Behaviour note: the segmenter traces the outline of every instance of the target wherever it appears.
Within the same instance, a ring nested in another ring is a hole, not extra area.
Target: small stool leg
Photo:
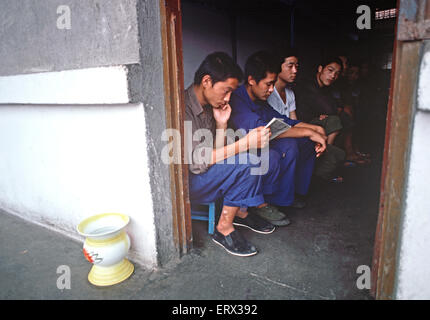
[[[215,221],[215,202],[211,202],[210,204],[209,202],[209,209],[208,226],[208,232],[209,234],[213,234],[214,233]]]

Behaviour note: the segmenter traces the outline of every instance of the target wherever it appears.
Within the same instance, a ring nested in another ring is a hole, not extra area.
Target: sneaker
[[[296,193],[293,203],[289,206],[297,209],[301,209],[304,208],[306,205],[306,197],[302,195]]]
[[[295,199],[291,205],[290,206],[290,207],[298,209],[301,209],[305,207],[306,206],[306,202],[302,200]]]
[[[262,218],[255,214],[252,214],[248,213],[248,214],[245,218],[241,218],[237,216],[234,218],[233,225],[241,226],[246,227],[258,233],[264,234],[268,234],[272,233],[275,229],[275,226],[266,220]]]
[[[237,230],[235,230],[226,236],[225,236],[219,232],[215,229],[212,238],[213,241],[224,248],[227,252],[233,255],[245,257],[250,256],[257,254],[256,248],[245,239],[242,236]]]
[[[275,207],[271,205],[267,205],[267,206],[259,208],[255,207],[249,207],[248,210],[249,213],[253,213],[258,215],[262,218],[271,222],[272,221],[277,221],[282,220],[286,218],[286,216]]]
[[[287,218],[280,220],[273,220],[269,222],[274,225],[275,226],[276,226],[280,227],[289,225],[292,222]]]

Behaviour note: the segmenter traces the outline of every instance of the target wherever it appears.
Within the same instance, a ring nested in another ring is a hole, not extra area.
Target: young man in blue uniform
[[[326,136],[308,127],[300,121],[291,119],[274,110],[266,101],[273,91],[277,76],[280,71],[280,64],[277,58],[266,51],[259,51],[248,58],[245,65],[245,83],[233,92],[230,103],[232,108],[232,112],[229,124],[236,129],[242,128],[246,130],[250,130],[265,125],[273,118],[280,118],[293,127],[274,139],[270,143],[270,163],[279,163],[280,171],[277,181],[279,185],[278,191],[272,194],[264,195],[265,201],[271,204],[283,207],[293,206],[302,208],[305,204],[303,200],[308,191],[316,158],[324,152],[326,147]],[[262,176],[264,181],[267,176]],[[296,194],[299,199],[295,199]],[[266,217],[269,221],[271,217]]]
[[[260,207],[265,206],[263,192],[271,192],[276,189],[276,178],[279,173],[279,164],[272,163],[266,174],[264,183],[261,174],[258,174],[258,164],[250,159],[251,155],[242,153],[252,148],[263,148],[268,144],[270,131],[261,126],[257,127],[242,138],[230,144],[226,143],[226,131],[231,112],[229,102],[231,94],[237,87],[243,75],[239,67],[226,53],[217,52],[207,56],[195,73],[194,83],[185,90],[186,129],[191,127],[191,132],[185,131],[185,149],[189,167],[189,190],[191,202],[198,203],[212,202],[223,197],[223,208],[212,239],[230,253],[239,256],[250,256],[257,253],[257,249],[242,236],[233,226],[238,225],[247,227],[254,231],[265,234],[273,232],[275,227],[255,214],[248,213],[248,207]],[[243,154],[248,161],[243,162]]]

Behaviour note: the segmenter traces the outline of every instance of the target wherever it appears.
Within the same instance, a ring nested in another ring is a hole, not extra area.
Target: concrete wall
[[[396,295],[396,299],[430,299],[430,258],[429,254],[430,232],[430,199],[429,195],[430,167],[429,155],[430,117],[430,41],[426,42],[419,78],[417,105],[418,109],[415,115],[412,137],[412,144],[409,167],[409,175],[407,185],[405,209],[402,225],[400,229],[401,237],[401,243],[399,255]]]
[[[121,103],[129,103],[128,69],[123,66],[114,66],[112,67],[106,67],[49,72],[20,75],[6,76],[0,77],[0,88],[6,88],[1,91],[0,99],[0,103],[27,103],[38,104],[42,103],[57,104],[68,104],[72,103],[79,104],[104,103],[108,104]]]
[[[150,172],[149,179],[151,187],[151,194],[153,201],[153,211],[156,230],[156,243],[158,263],[164,265],[179,258],[179,250],[174,243],[173,234],[172,197],[170,187],[170,178],[169,167],[160,160],[162,148],[166,145],[161,141],[162,133],[166,128],[166,118],[164,90],[163,65],[162,42],[159,1],[149,0],[140,0],[138,5],[139,41],[141,45],[139,65],[131,65],[129,69],[130,101],[142,101],[146,117],[146,134],[147,148]]]
[[[78,222],[88,216],[104,212],[120,212],[130,215],[129,233],[132,240],[131,259],[149,268],[156,267],[178,257],[178,251],[173,241],[169,167],[159,161],[162,147],[161,133],[166,127],[159,2],[152,0],[123,0],[119,1],[97,0],[46,0],[42,1],[22,0],[5,0],[0,3],[0,33],[2,44],[0,48],[0,119],[0,207],[21,217],[61,232],[70,237],[80,239],[75,229]],[[57,29],[57,7],[66,4],[71,12],[71,29]]]
[[[133,105],[85,106],[67,105],[0,105],[0,177],[0,207],[6,211],[16,214],[30,221],[38,223],[83,241],[77,234],[75,228],[80,221],[91,215],[108,212],[117,212],[129,215],[131,219],[128,229],[132,242],[131,258],[147,266],[156,266],[155,232],[149,176],[148,157],[146,150],[145,125],[145,116],[142,104]]]
[[[0,4],[0,37],[1,41],[0,52],[0,75],[8,75],[82,68],[127,64],[139,62],[139,51],[136,0],[124,0],[118,1],[96,0],[2,0]],[[59,29],[56,21],[62,22],[63,11],[56,12],[60,5],[67,5],[70,9],[71,29]]]

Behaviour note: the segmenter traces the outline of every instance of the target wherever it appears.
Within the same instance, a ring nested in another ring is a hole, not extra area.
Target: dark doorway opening
[[[206,55],[215,51],[224,51],[231,55],[243,69],[247,56],[260,49],[271,49],[280,42],[298,48],[300,63],[300,71],[297,81],[311,77],[315,72],[319,60],[328,54],[345,55],[352,61],[368,63],[375,87],[372,96],[368,97],[368,109],[371,121],[363,132],[362,138],[372,156],[372,163],[367,166],[341,169],[346,182],[338,185],[311,184],[307,208],[291,210],[288,215],[293,224],[283,228],[278,228],[274,234],[263,236],[244,230],[244,235],[259,247],[259,255],[252,259],[235,264],[237,268],[243,264],[254,271],[255,278],[262,277],[300,289],[300,297],[311,298],[359,299],[370,298],[369,291],[357,288],[356,281],[359,276],[357,268],[364,265],[371,268],[379,206],[386,115],[390,86],[391,66],[396,19],[388,14],[385,19],[376,13],[396,8],[396,1],[320,1],[305,0],[301,1],[287,0],[255,1],[181,0],[184,78],[184,88],[191,84],[195,70]],[[205,254],[210,259],[217,257],[213,262],[223,268],[232,258],[213,244],[208,236],[206,222],[192,222],[194,249]],[[358,30],[357,25],[357,8],[366,3],[372,11],[371,30]]]

